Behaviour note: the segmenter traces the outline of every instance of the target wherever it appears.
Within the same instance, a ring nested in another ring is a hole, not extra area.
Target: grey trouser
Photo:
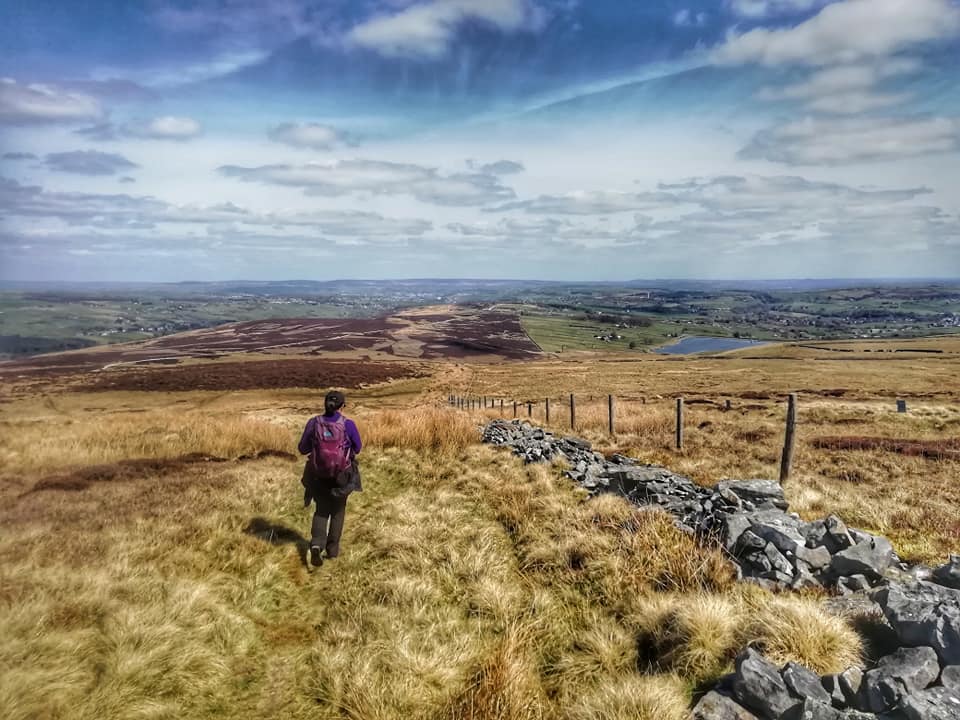
[[[307,495],[316,503],[311,530],[311,545],[326,550],[327,557],[334,558],[339,554],[341,536],[343,528],[347,501],[347,497],[336,497],[331,494],[332,481],[317,478],[309,459],[305,464],[301,482],[306,490]]]
[[[311,545],[326,549],[326,557],[333,558],[339,554],[340,546],[340,540],[343,528],[347,501],[346,497],[339,498],[331,496],[328,492],[321,490],[314,497],[316,507],[312,522],[311,535]]]

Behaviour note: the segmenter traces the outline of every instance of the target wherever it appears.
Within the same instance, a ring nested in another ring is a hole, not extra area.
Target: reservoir
[[[712,337],[692,336],[683,338],[672,344],[658,349],[653,352],[662,354],[685,355],[706,352],[721,352],[768,344],[764,341],[750,340],[726,337]]]

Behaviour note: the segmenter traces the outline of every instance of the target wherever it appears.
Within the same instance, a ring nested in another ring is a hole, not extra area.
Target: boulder
[[[736,658],[736,671],[733,683],[734,696],[740,703],[763,718],[779,718],[800,703],[790,693],[776,667],[765,659],[762,655],[752,648],[747,648]]]
[[[960,716],[960,693],[944,687],[935,687],[906,696],[901,703],[901,709],[908,720],[957,720]]]
[[[792,695],[801,700],[810,699],[827,705],[831,705],[831,697],[824,688],[818,675],[804,666],[790,662],[783,669],[781,674],[785,684]]]
[[[771,480],[755,479],[751,480],[729,480],[721,482],[717,486],[718,492],[731,491],[743,501],[750,503],[759,509],[776,508],[785,511],[788,507],[784,494],[782,486],[775,481]]]
[[[892,583],[874,592],[873,597],[880,605],[888,621],[897,633],[902,643],[907,646],[929,646],[934,649],[943,665],[960,664],[960,591],[927,582],[920,582],[909,586]]]
[[[748,710],[740,705],[732,698],[714,690],[705,694],[692,710],[692,720],[758,720],[756,716]]]
[[[935,569],[931,576],[932,581],[938,584],[955,589],[960,589],[960,555],[951,555],[949,562]]]
[[[894,653],[881,659],[876,668],[866,673],[863,680],[862,691],[867,709],[876,712],[881,712],[897,707],[903,698],[924,689],[936,680],[940,672],[936,651],[929,647],[901,648]]]
[[[871,538],[838,552],[833,556],[830,566],[831,572],[837,577],[856,575],[863,575],[872,580],[880,580],[885,570],[896,562],[896,556],[890,543],[886,538],[870,536]]]
[[[940,683],[946,688],[956,692],[960,693],[960,665],[951,665],[944,668],[941,673]]]
[[[854,543],[853,539],[846,525],[835,515],[830,515],[824,521],[825,530],[824,543],[828,550],[833,554],[851,547]]]
[[[783,720],[876,720],[876,716],[862,713],[852,710],[843,710],[832,707],[829,703],[824,703],[814,700],[806,699],[803,703],[790,711],[787,715],[783,716]]]
[[[821,678],[821,683],[824,689],[828,693],[831,702],[835,708],[859,707],[859,693],[863,677],[862,669],[854,666],[847,669],[841,673],[832,675],[826,675]]]

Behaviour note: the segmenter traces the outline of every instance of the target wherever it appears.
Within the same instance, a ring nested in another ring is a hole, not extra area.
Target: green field
[[[284,318],[323,318],[350,317],[366,313],[355,305],[254,298],[228,298],[190,299],[161,297],[92,299],[63,296],[36,296],[18,293],[0,293],[0,356],[15,356],[139,340],[232,322]]]
[[[590,321],[563,314],[551,315],[525,310],[521,316],[521,324],[532,340],[546,352],[562,352],[566,350],[615,350],[641,352],[669,342],[678,330],[678,324],[657,322],[647,327],[618,328],[613,324]],[[613,334],[620,335],[622,339],[607,341],[597,339],[596,335],[609,336]],[[636,347],[630,348],[631,342]]]

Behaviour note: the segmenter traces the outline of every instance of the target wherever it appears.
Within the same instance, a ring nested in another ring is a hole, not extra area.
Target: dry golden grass
[[[794,510],[810,520],[834,512],[854,526],[889,536],[905,559],[937,564],[960,549],[960,522],[954,509],[960,504],[960,486],[955,482],[960,459],[912,457],[880,448],[868,450],[832,450],[814,446],[820,437],[866,437],[943,442],[960,438],[960,356],[947,355],[893,360],[791,361],[728,359],[651,359],[617,362],[588,361],[517,364],[448,373],[438,390],[445,393],[513,397],[532,400],[532,421],[564,434],[570,433],[568,389],[577,389],[577,433],[605,452],[619,452],[666,466],[708,486],[726,478],[778,478],[786,409],[784,392],[800,390],[796,450],[787,494]],[[675,396],[685,396],[684,450],[674,449]],[[616,435],[609,436],[606,390],[616,393]],[[498,408],[467,413],[479,421],[502,415]],[[897,414],[895,399],[907,398],[909,413]],[[551,423],[546,423],[544,398],[551,396]],[[513,418],[513,402],[506,402],[504,415]],[[518,406],[519,418],[527,419],[527,405]],[[729,398],[732,410],[723,409]]]
[[[342,557],[314,571],[304,562],[309,512],[302,509],[297,461],[274,456],[255,461],[162,466],[148,477],[96,478],[82,489],[26,492],[51,471],[73,469],[78,459],[100,463],[134,456],[163,458],[201,452],[231,458],[271,450],[292,450],[315,397],[288,393],[272,405],[262,392],[227,396],[186,395],[180,409],[162,406],[131,414],[131,396],[100,396],[95,414],[80,399],[11,403],[0,408],[5,426],[4,451],[17,462],[0,487],[0,639],[0,703],[9,718],[191,717],[288,718],[535,720],[542,718],[680,718],[686,715],[692,686],[716,673],[744,643],[762,640],[775,656],[822,666],[856,654],[860,645],[846,626],[818,613],[816,599],[785,599],[742,589],[719,553],[696,545],[659,512],[639,511],[618,497],[587,499],[551,466],[523,466],[504,452],[476,445],[476,415],[425,407],[398,415],[367,397],[354,402],[354,415],[369,445],[362,456],[365,491],[351,498]],[[678,660],[640,672],[644,604],[670,603],[680,629],[664,641]],[[701,597],[757,620],[719,642],[704,630],[719,617]],[[57,417],[64,442],[29,453]],[[167,430],[150,441],[142,438],[153,425]],[[78,457],[71,448],[92,448]],[[430,433],[450,435],[440,443]],[[408,431],[395,429],[412,418]]]
[[[383,448],[394,447],[409,448],[445,454],[461,451],[478,440],[479,434],[478,424],[469,417],[450,408],[418,407],[404,410],[391,410],[360,414],[355,419],[364,426],[364,441],[369,447]]]

